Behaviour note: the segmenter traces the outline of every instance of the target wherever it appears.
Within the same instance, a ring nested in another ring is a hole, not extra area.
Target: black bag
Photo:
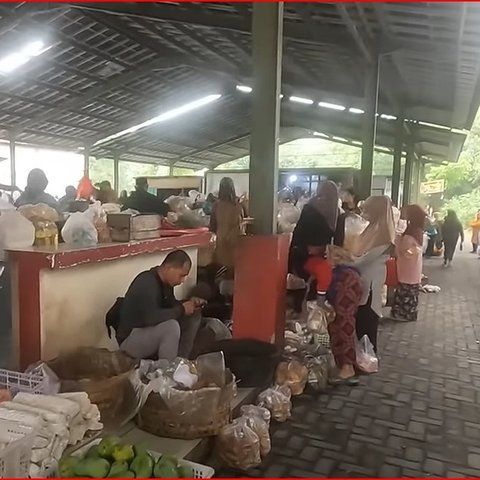
[[[107,331],[109,338],[112,338],[112,328],[116,334],[119,326],[120,320],[121,309],[123,305],[124,299],[123,297],[118,297],[113,305],[109,310],[106,315],[106,325]]]

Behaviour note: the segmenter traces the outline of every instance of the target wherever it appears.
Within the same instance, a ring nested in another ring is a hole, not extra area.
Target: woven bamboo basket
[[[122,408],[123,400],[130,385],[129,376],[134,366],[135,361],[120,351],[110,351],[106,349],[100,349],[89,347],[84,347],[69,353],[61,355],[47,364],[57,375],[61,382],[61,392],[83,391],[87,393],[91,402],[97,405],[100,411],[102,420],[105,423],[117,418]]]
[[[140,410],[135,420],[138,427],[143,430],[158,436],[181,439],[193,439],[217,435],[222,427],[229,423],[231,419],[232,401],[236,392],[235,377],[227,370],[226,375],[226,386],[222,388],[216,387],[207,387],[190,391],[183,391],[171,388],[168,395],[163,397],[158,393],[151,393],[145,404]]]

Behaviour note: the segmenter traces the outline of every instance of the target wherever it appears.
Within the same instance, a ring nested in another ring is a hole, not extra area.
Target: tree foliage
[[[468,225],[469,220],[475,215],[476,211],[480,209],[480,115],[477,115],[471,131],[468,135],[461,153],[458,162],[445,165],[439,165],[431,166],[426,173],[426,180],[445,179],[444,203],[443,210],[452,209],[456,211],[459,218],[464,225]]]

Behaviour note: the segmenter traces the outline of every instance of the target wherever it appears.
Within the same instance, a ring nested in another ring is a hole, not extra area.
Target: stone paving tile
[[[361,378],[361,385],[355,388],[341,387],[319,396],[305,395],[295,398],[291,419],[285,423],[272,425],[272,451],[260,467],[248,472],[248,476],[271,477],[346,477],[426,477],[480,477],[480,261],[473,255],[459,253],[450,269],[442,269],[440,259],[426,260],[424,269],[431,283],[443,287],[440,294],[422,294],[419,318],[416,323],[399,324],[386,322],[380,326],[380,371],[377,375]],[[231,472],[217,472],[221,475],[236,476]]]

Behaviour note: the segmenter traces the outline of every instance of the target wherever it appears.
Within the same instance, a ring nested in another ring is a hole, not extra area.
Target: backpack
[[[106,325],[107,331],[109,338],[112,338],[112,328],[116,335],[117,333],[120,322],[121,309],[123,305],[125,299],[122,297],[118,297],[113,305],[109,310],[106,315]]]

